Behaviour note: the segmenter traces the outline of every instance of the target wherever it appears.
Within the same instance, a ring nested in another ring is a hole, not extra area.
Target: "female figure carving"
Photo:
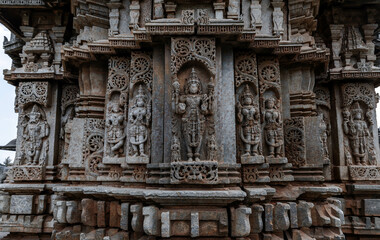
[[[134,104],[130,110],[129,115],[129,119],[131,126],[129,130],[130,138],[130,142],[132,147],[133,157],[147,157],[145,150],[145,146],[148,139],[149,131],[149,124],[151,115],[150,111],[150,107],[148,101],[148,97],[145,93],[141,85],[140,85],[136,96],[134,100]]]
[[[268,146],[269,153],[269,157],[282,157],[283,136],[282,131],[282,123],[281,114],[276,105],[278,100],[270,96],[270,98],[266,99],[265,104],[264,121],[265,119],[265,139]]]
[[[255,156],[259,154],[260,133],[261,131],[259,125],[258,126],[260,116],[258,107],[254,105],[254,97],[250,90],[248,85],[246,85],[241,99],[237,106],[238,108],[238,122],[242,123],[240,131],[240,137],[244,145],[244,153],[241,157],[251,156]]]

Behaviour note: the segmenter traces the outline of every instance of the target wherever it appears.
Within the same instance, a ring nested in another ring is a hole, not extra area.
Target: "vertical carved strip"
[[[150,162],[151,140],[150,138],[151,134],[151,112],[153,68],[152,65],[152,56],[150,52],[132,52],[131,57],[131,67],[129,95],[128,131],[127,144],[127,164],[146,164]]]

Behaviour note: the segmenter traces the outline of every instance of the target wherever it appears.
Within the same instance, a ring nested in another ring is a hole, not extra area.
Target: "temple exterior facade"
[[[380,1],[374,0],[63,0],[0,0],[0,22],[12,31],[12,36],[3,43],[4,50],[12,59],[12,66],[4,72],[4,79],[16,87],[15,110],[18,114],[18,129],[15,160],[0,188],[0,231],[9,233],[5,239],[100,240],[209,239],[238,240],[331,240],[380,239],[380,154],[375,110],[379,97],[374,90],[380,83]]]

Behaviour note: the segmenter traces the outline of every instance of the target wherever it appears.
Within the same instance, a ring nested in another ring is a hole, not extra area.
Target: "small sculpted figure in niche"
[[[108,128],[107,135],[107,141],[110,146],[110,156],[113,157],[117,156],[118,154],[123,152],[124,141],[125,137],[124,126],[124,113],[119,103],[114,102],[110,102],[110,106],[108,108],[108,114],[106,122],[106,127]]]
[[[49,135],[49,127],[47,121],[42,119],[42,115],[37,105],[34,105],[30,113],[29,112],[26,116],[28,120],[23,124],[23,138],[25,141],[25,150],[26,164],[31,165],[35,165],[42,164],[41,160],[40,162],[41,153],[43,146],[44,139]]]
[[[244,153],[241,157],[251,156],[255,156],[259,154],[260,135],[260,131],[259,122],[260,116],[258,107],[254,105],[254,97],[250,90],[248,85],[246,85],[242,96],[240,100],[237,104],[238,112],[237,117],[238,115],[238,120],[241,124],[240,133],[240,137],[244,145]]]
[[[66,113],[63,117],[62,121],[61,138],[62,139],[64,140],[63,155],[65,156],[67,154],[69,146],[71,136],[71,132],[73,124],[73,119],[75,115],[75,111],[74,106],[71,106],[67,108]]]
[[[178,137],[174,135],[173,138],[171,146],[171,156],[172,162],[176,162],[180,161],[181,157],[179,156],[181,155],[180,152],[180,143]]]
[[[216,160],[217,160],[217,150],[218,150],[216,142],[215,135],[212,134],[209,138],[208,141],[207,145],[209,154],[209,160],[213,161]]]
[[[324,160],[329,160],[329,154],[327,142],[328,137],[329,133],[328,125],[326,123],[324,119],[324,118],[323,114],[320,114],[321,120],[319,127],[320,129],[320,142],[322,143],[323,153]]]
[[[343,130],[348,136],[350,143],[351,149],[351,153],[354,159],[356,165],[368,165],[367,150],[368,138],[370,134],[366,121],[363,118],[363,111],[360,106],[358,102],[354,102],[351,112],[347,109],[344,110],[343,115]]]
[[[271,97],[265,100],[265,106],[264,118],[265,122],[265,139],[268,146],[269,153],[269,157],[282,157],[283,138],[282,129],[282,123],[281,114],[277,107],[277,99]]]
[[[182,125],[186,148],[188,161],[200,161],[200,151],[202,146],[205,127],[206,115],[212,114],[213,110],[213,92],[214,86],[209,83],[208,90],[208,94],[202,94],[202,88],[200,80],[197,75],[193,67],[185,87],[185,93],[182,95],[179,94],[179,84],[177,81],[173,84],[176,113],[182,115]]]
[[[146,143],[148,139],[149,131],[149,124],[151,115],[150,111],[150,107],[148,101],[148,97],[145,93],[141,84],[138,89],[138,92],[134,100],[134,104],[130,110],[129,115],[129,122],[132,124],[129,130],[130,138],[130,142],[132,147],[133,157],[147,157],[145,150]]]

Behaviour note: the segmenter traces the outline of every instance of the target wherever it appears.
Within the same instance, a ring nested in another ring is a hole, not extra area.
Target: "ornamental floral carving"
[[[34,102],[46,107],[49,105],[49,100],[48,95],[49,97],[50,86],[48,82],[20,82],[18,89],[18,107],[19,107],[23,108],[25,104],[27,104],[31,102]]]
[[[82,164],[84,164],[86,175],[89,176],[95,177],[99,175],[99,164],[101,163],[104,149],[104,130],[105,122],[103,119],[87,118],[86,120],[84,132],[84,143],[82,149]]]
[[[185,63],[191,61],[198,61],[204,64],[214,76],[216,72],[215,60],[216,54],[215,39],[211,38],[172,38],[171,49],[171,70],[172,74],[177,74],[178,72]]]
[[[294,167],[304,166],[306,162],[305,141],[305,128],[302,116],[296,118],[287,119],[284,121],[285,143],[285,150],[286,156],[291,164],[292,163]]]

